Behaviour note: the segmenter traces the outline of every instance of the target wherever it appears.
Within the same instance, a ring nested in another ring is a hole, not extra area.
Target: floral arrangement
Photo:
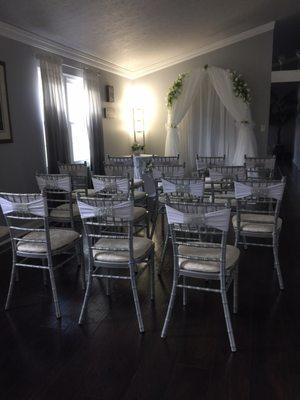
[[[233,85],[233,90],[236,97],[240,97],[243,101],[244,103],[248,104],[250,103],[252,99],[251,97],[250,90],[242,75],[237,72],[238,71],[232,70],[234,71],[230,71],[230,75]]]
[[[138,143],[139,142],[134,142],[131,147],[131,149],[133,152],[142,151],[143,151],[145,146]]]
[[[178,98],[182,91],[183,81],[187,74],[186,73],[182,73],[181,75],[180,73],[177,79],[169,90],[167,97],[167,107],[170,108],[172,107],[174,100]]]
[[[147,173],[151,173],[154,167],[153,161],[152,160],[148,160],[150,161],[147,161],[145,167],[144,172]]]

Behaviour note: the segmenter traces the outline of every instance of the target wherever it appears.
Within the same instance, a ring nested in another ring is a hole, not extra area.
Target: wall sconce
[[[134,138],[134,142],[138,143],[144,146],[145,146],[145,134],[144,113],[144,109],[140,107],[138,108],[133,108],[133,122]]]

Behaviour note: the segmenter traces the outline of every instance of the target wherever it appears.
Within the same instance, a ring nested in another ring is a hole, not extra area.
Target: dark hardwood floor
[[[162,341],[160,334],[169,298],[172,275],[170,260],[166,263],[161,279],[156,278],[156,301],[152,305],[149,296],[149,277],[147,272],[141,276],[138,286],[146,332],[143,336],[139,333],[129,284],[125,282],[114,283],[112,297],[108,298],[105,294],[100,282],[95,282],[85,324],[80,328],[77,323],[83,297],[77,269],[74,265],[57,272],[58,291],[61,302],[62,318],[59,322],[56,318],[49,288],[43,286],[42,275],[39,271],[22,271],[13,298],[13,306],[9,312],[3,311],[8,287],[11,259],[10,252],[0,255],[0,306],[0,400],[22,399],[41,400],[47,399],[64,400],[120,399],[124,400],[147,399],[152,400],[201,399],[272,400],[300,398],[300,173],[288,171],[288,187],[282,211],[284,221],[280,245],[280,258],[286,290],[280,292],[272,262],[272,250],[264,248],[251,248],[242,251],[239,280],[239,314],[232,318],[238,351],[233,355],[230,351],[221,302],[218,294],[189,292],[187,308],[182,307],[182,294],[178,295],[167,339]],[[157,254],[160,255],[161,237],[156,239]]]

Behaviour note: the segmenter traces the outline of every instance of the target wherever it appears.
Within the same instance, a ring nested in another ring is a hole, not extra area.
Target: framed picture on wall
[[[114,87],[110,85],[106,85],[106,102],[114,102]]]
[[[0,61],[0,143],[7,143],[12,142],[11,122],[10,119],[8,99],[7,88],[6,76],[5,63]]]

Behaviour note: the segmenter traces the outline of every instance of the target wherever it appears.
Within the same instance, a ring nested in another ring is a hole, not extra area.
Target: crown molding
[[[131,71],[118,65],[102,59],[94,55],[61,44],[28,31],[0,21],[0,35],[23,43],[42,50],[53,53],[57,55],[71,59],[75,61],[95,67],[105,71],[113,73],[129,79],[133,79],[133,75]]]
[[[262,25],[235,35],[229,37],[215,42],[209,45],[201,47],[201,48],[191,52],[185,54],[172,57],[168,59],[151,65],[140,69],[133,72],[134,78],[135,79],[142,77],[177,64],[197,57],[242,41],[256,36],[267,32],[273,30],[275,25],[275,21]]]
[[[274,21],[254,28],[233,36],[223,39],[194,51],[181,55],[175,56],[163,61],[155,63],[143,68],[135,70],[130,70],[118,65],[100,58],[96,56],[71,47],[66,46],[28,31],[0,21],[0,35],[23,43],[42,50],[53,53],[60,56],[68,58],[81,63],[86,64],[117,75],[133,80],[172,66],[199,56],[261,34],[273,30],[275,22]]]

